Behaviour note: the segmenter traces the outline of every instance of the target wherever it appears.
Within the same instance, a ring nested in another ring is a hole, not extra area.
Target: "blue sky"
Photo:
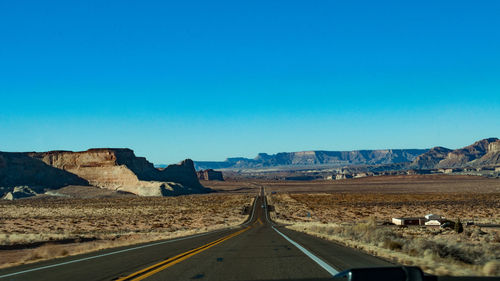
[[[275,153],[285,151],[316,150],[344,150],[390,148],[426,148],[438,145],[456,149],[486,137],[500,137],[500,1],[289,1],[0,1],[0,151],[83,150],[94,147],[128,147],[155,163],[173,163],[188,157],[197,160],[219,160],[235,156],[253,157],[259,152]]]

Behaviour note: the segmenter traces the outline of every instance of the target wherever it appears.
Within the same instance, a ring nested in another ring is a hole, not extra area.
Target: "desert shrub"
[[[455,221],[454,229],[456,231],[454,232],[461,233],[465,230],[463,228],[463,224],[461,222],[459,217],[456,223]]]
[[[500,235],[497,231],[495,234],[494,232],[492,239],[491,238],[490,242],[499,243],[500,243]]]
[[[401,250],[403,247],[403,243],[389,239],[386,239],[384,243],[384,248],[387,248],[391,250]]]
[[[488,276],[500,276],[500,260],[491,260],[484,265],[483,269],[483,273]]]
[[[408,253],[412,252],[414,255],[415,252],[431,254],[442,259],[448,259],[468,264],[479,264],[483,263],[485,259],[489,258],[488,252],[478,246],[468,245],[461,243],[442,242],[420,239],[416,239],[404,247],[404,251]]]

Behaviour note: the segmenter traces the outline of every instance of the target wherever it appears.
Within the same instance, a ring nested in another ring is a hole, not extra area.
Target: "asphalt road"
[[[289,230],[283,227],[275,226],[268,220],[265,205],[265,197],[258,196],[255,202],[251,217],[247,223],[239,227],[210,233],[146,244],[112,249],[81,255],[0,270],[0,281],[5,280],[150,280],[326,280],[339,271],[354,267],[390,266],[390,263],[356,250],[301,233]]]

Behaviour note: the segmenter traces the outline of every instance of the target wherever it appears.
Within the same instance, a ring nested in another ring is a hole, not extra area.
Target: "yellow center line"
[[[117,281],[133,280],[135,281],[142,280],[167,268],[182,261],[187,259],[212,247],[223,242],[244,232],[251,228],[250,226],[246,228],[226,236],[204,245],[173,257],[153,265],[133,273],[125,277],[117,279]]]

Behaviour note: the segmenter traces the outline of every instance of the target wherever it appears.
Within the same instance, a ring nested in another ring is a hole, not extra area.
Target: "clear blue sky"
[[[390,148],[426,148],[438,145],[454,148],[462,147],[484,137],[500,137],[500,1],[159,1],[16,1],[0,1],[0,151],[83,150],[94,147],[128,147],[155,163],[173,163],[188,157],[197,160],[220,160],[234,156],[254,157],[258,152],[270,153],[306,150],[344,150]]]

